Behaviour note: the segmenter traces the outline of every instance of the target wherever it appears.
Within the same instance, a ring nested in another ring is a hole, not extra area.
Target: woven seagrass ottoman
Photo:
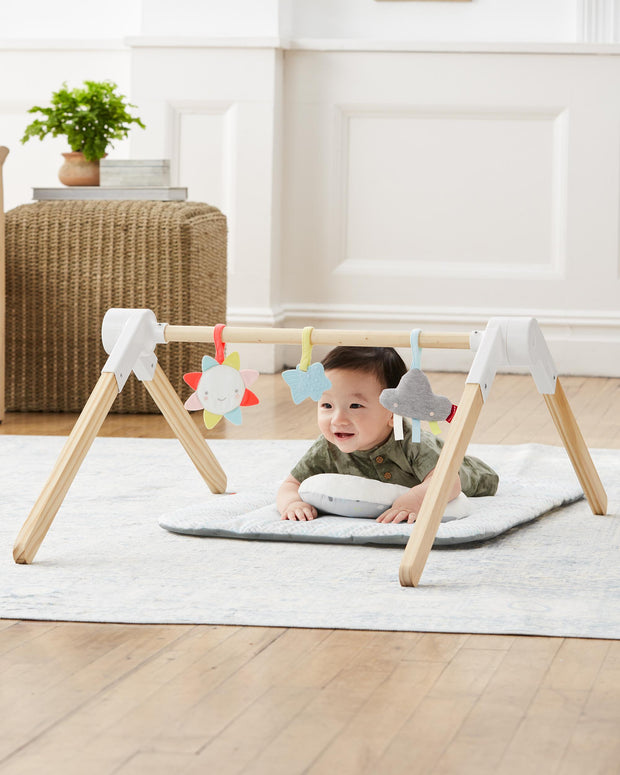
[[[227,232],[225,216],[216,208],[204,203],[183,202],[70,200],[38,202],[17,207],[6,214],[6,406],[8,411],[81,412],[107,358],[101,342],[101,324],[105,313],[110,307],[151,308],[160,322],[191,325],[213,325],[226,322]],[[213,354],[213,345],[178,343],[156,347],[159,362],[183,401],[189,394],[181,375],[200,368],[202,354]],[[112,411],[123,413],[155,413],[159,411],[142,384],[132,375],[113,405]]]

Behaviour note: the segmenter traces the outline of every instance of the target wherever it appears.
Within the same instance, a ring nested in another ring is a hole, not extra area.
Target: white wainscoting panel
[[[171,112],[173,161],[171,172],[175,185],[180,185],[179,180],[192,191],[192,198],[209,203],[225,211],[230,210],[230,194],[232,183],[231,143],[235,141],[230,137],[234,124],[232,116],[235,107],[228,103],[218,105],[198,101],[183,103],[171,103],[169,107]]]
[[[467,111],[410,109],[378,106],[342,109],[342,141],[340,149],[341,197],[338,212],[340,254],[335,272],[346,275],[396,273],[406,276],[424,275],[441,279],[447,272],[480,279],[530,274],[534,281],[537,277],[560,278],[564,272],[566,211],[567,111],[497,110],[475,108]],[[493,228],[486,228],[487,214],[493,214]]]
[[[199,101],[171,102],[169,106],[171,161],[171,177],[175,185],[187,186],[189,199],[210,203],[226,214],[229,229],[228,250],[228,271],[232,276],[235,271],[235,220],[234,193],[235,179],[235,149],[238,143],[236,135],[236,107],[234,103],[211,103]]]

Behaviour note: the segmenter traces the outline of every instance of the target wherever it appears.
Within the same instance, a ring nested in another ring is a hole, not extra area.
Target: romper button
[[[389,472],[385,472],[384,474],[384,478],[387,480],[391,479],[392,478],[392,474]]]
[[[375,462],[379,464],[383,463],[384,462],[384,458],[382,456],[378,456],[375,458]]]

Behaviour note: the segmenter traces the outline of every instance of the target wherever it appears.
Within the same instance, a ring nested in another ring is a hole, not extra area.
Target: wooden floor
[[[126,774],[227,773],[342,775],[408,773],[586,775],[620,773],[620,641],[538,637],[209,626],[90,624],[0,620],[0,773]],[[472,440],[483,443],[560,442],[543,403],[529,377],[500,375],[496,380]],[[221,424],[210,436],[233,438],[313,438],[316,434],[313,403],[294,407],[279,376],[263,376],[253,387],[263,406],[245,410],[242,427]],[[590,447],[620,447],[620,379],[563,378],[562,383]],[[67,434],[76,418],[70,415],[10,414],[0,428],[3,434]],[[171,435],[161,417],[110,415],[101,433],[113,436],[167,437]],[[434,389],[458,402],[464,379],[461,374],[430,374]]]

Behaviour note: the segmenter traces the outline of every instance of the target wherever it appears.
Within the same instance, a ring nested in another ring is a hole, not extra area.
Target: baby
[[[305,521],[318,517],[316,508],[300,499],[299,484],[310,476],[321,473],[350,474],[411,487],[409,492],[398,497],[389,508],[376,519],[380,522],[415,522],[436,466],[443,443],[430,433],[422,430],[420,443],[411,442],[411,425],[405,420],[404,441],[395,440],[393,432],[393,414],[380,404],[379,397],[383,389],[396,387],[407,370],[405,363],[394,349],[369,347],[337,347],[330,352],[322,362],[331,387],[323,393],[317,407],[318,425],[322,435],[294,467],[278,490],[277,507],[283,519]],[[467,496],[495,495],[499,477],[485,462],[467,455],[450,487],[449,500],[456,498],[462,490]]]

